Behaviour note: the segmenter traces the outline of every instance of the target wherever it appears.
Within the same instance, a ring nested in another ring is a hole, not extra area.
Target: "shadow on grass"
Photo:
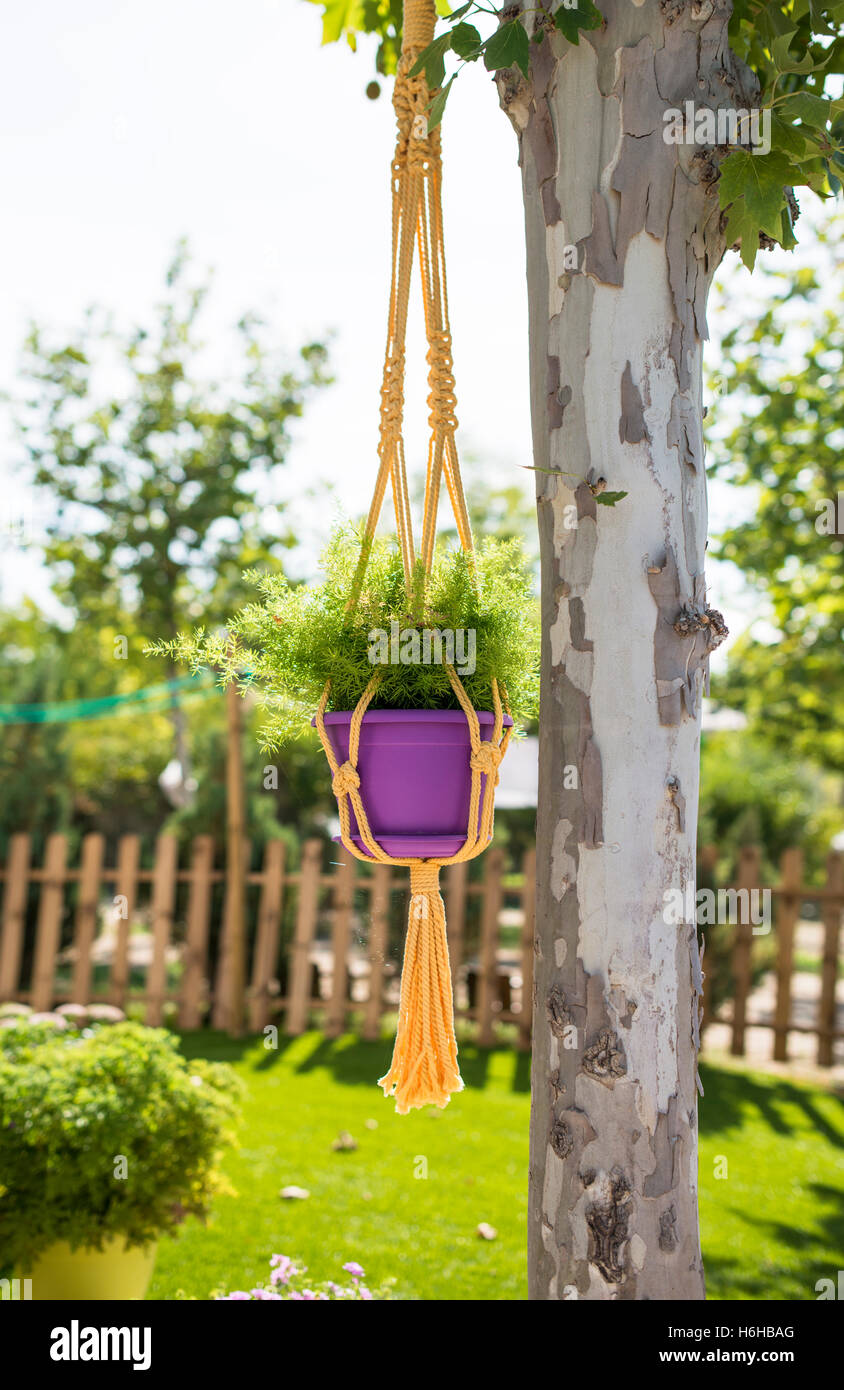
[[[799,1301],[816,1300],[815,1283],[829,1274],[819,1258],[814,1264],[804,1263],[792,1266],[771,1263],[752,1268],[736,1259],[703,1255],[707,1298],[714,1301],[743,1299],[757,1301]]]
[[[755,1111],[774,1135],[785,1138],[793,1132],[786,1110],[790,1105],[800,1110],[814,1133],[836,1147],[844,1147],[844,1099],[829,1093],[830,1099],[837,1102],[842,1123],[838,1127],[817,1107],[815,1091],[777,1076],[765,1077],[704,1063],[700,1069],[705,1093],[700,1105],[700,1128],[705,1139],[740,1130]],[[307,1047],[292,1066],[299,1076],[326,1069],[339,1084],[368,1084],[388,1070],[393,1046],[392,1036],[368,1041],[347,1033],[334,1040],[314,1031],[305,1035]],[[213,1029],[180,1034],[184,1055],[240,1063],[249,1053],[255,1071],[267,1071],[280,1063],[294,1046],[301,1050],[303,1039],[289,1037],[279,1030],[275,1048],[265,1048],[262,1034],[235,1039]],[[530,1093],[531,1055],[506,1046],[483,1048],[465,1039],[459,1046],[460,1069],[466,1086],[479,1091],[487,1086],[497,1057],[506,1057],[512,1092],[524,1094]],[[501,1085],[502,1067],[494,1068]]]
[[[304,1035],[309,1045],[303,1055],[297,1057],[292,1069],[298,1076],[326,1069],[337,1083],[352,1085],[368,1084],[388,1070],[393,1048],[393,1038],[385,1036],[377,1040],[366,1040],[346,1034],[336,1040],[314,1032]],[[267,1071],[284,1059],[294,1045],[301,1050],[302,1038],[291,1038],[279,1032],[275,1048],[265,1048],[263,1034],[234,1039],[219,1031],[203,1030],[180,1034],[180,1047],[186,1057],[238,1063],[249,1057],[255,1071]],[[527,1095],[530,1089],[530,1053],[517,1052],[510,1047],[482,1048],[466,1040],[459,1046],[460,1069],[466,1086],[476,1090],[484,1089],[489,1083],[492,1060],[499,1056],[505,1057],[512,1072],[511,1091]]]
[[[702,1064],[700,1070],[705,1093],[699,1108],[701,1133],[707,1137],[742,1128],[749,1108],[755,1108],[771,1131],[784,1137],[792,1134],[792,1129],[781,1107],[792,1105],[801,1110],[814,1131],[835,1146],[844,1146],[844,1101],[837,1097],[840,1106],[841,1126],[836,1128],[818,1108],[812,1091],[779,1077],[761,1078],[745,1072]]]

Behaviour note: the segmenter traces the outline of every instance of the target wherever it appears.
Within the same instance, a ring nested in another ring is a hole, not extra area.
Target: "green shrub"
[[[187,1215],[206,1216],[213,1193],[226,1188],[215,1166],[222,1146],[230,1141],[241,1085],[228,1066],[181,1058],[176,1039],[166,1031],[123,1022],[103,1029],[61,1032],[23,1019],[0,1029],[0,1264],[26,1268],[37,1255],[56,1241],[100,1249],[107,1238],[121,1234],[130,1245],[142,1245],[176,1228]]]
[[[239,675],[241,684],[259,691],[269,718],[262,732],[263,746],[270,751],[307,728],[327,681],[331,679],[329,710],[352,710],[376,670],[382,679],[370,708],[460,708],[443,663],[372,664],[372,631],[390,632],[394,621],[402,632],[430,628],[475,631],[475,670],[460,677],[475,709],[493,709],[492,678],[503,683],[516,724],[535,716],[538,694],[538,607],[519,540],[484,539],[475,556],[475,572],[462,550],[439,547],[421,605],[409,594],[398,549],[392,541],[374,540],[357,609],[350,617],[347,607],[360,551],[360,538],[349,528],[336,532],[323,558],[325,582],[318,586],[291,585],[283,575],[250,573],[263,598],[232,617],[227,634],[209,635],[202,630],[150,649],[185,661],[195,670],[208,666],[218,669],[226,682]],[[418,578],[410,587],[418,593]]]

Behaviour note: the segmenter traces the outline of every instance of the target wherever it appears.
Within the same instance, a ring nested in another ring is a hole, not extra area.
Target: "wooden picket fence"
[[[114,864],[106,864],[106,837],[96,832],[83,837],[78,866],[69,866],[66,836],[55,833],[47,838],[42,866],[32,865],[30,836],[14,834],[4,869],[0,936],[0,1002],[16,1000],[43,1012],[63,1003],[141,1005],[147,1024],[173,1021],[181,1029],[227,1025],[231,949],[231,901],[223,870],[215,867],[215,846],[209,835],[194,839],[187,866],[180,868],[178,841],[170,834],[157,837],[152,865],[142,868],[140,837],[130,834],[119,839]],[[394,894],[406,895],[407,875],[386,865],[364,866],[338,847],[331,846],[332,873],[324,872],[325,843],[315,838],[303,843],[298,869],[289,869],[283,840],[266,842],[261,869],[245,873],[247,892],[258,896],[249,917],[247,1015],[249,1030],[258,1032],[284,1012],[286,1032],[297,1035],[319,1014],[325,1033],[337,1036],[357,1014],[364,1037],[378,1037],[383,1014],[396,1005],[387,986],[398,982],[400,942],[390,955],[390,921]],[[443,871],[452,964],[466,986],[457,1012],[477,1021],[479,1041],[491,1045],[496,1021],[516,1024],[522,1045],[529,1046],[530,1010],[520,1006],[532,993],[534,851],[525,855],[517,887],[505,887],[503,852],[495,847],[486,854],[483,881],[470,881],[467,863]],[[511,970],[499,960],[499,919],[505,895],[518,901],[522,916],[521,940]],[[104,987],[93,988],[95,942],[104,907],[113,911],[116,929]],[[142,991],[130,989],[131,924],[141,915],[148,926],[149,954]],[[369,977],[366,1000],[357,1002],[350,993],[350,946],[353,928],[366,921],[366,944],[355,963]],[[468,906],[480,899],[476,959],[464,961]],[[179,954],[178,981],[171,980],[173,946]],[[319,945],[317,925],[328,925],[328,940]],[[69,980],[61,981],[61,966],[69,967]]]
[[[786,849],[781,857],[779,883],[765,886],[762,881],[760,848],[748,846],[739,852],[735,888],[752,890],[770,886],[775,911],[773,928],[776,945],[775,968],[775,1004],[772,1018],[748,1018],[748,1005],[752,982],[753,927],[749,920],[737,924],[732,960],[733,988],[731,1018],[731,1054],[745,1056],[747,1028],[762,1027],[774,1032],[772,1056],[775,1061],[788,1061],[788,1033],[799,1032],[814,1034],[817,1039],[817,1064],[826,1068],[833,1065],[836,1040],[844,1037],[844,1030],[837,1026],[836,988],[838,973],[842,910],[844,906],[844,854],[831,851],[826,861],[826,882],[820,887],[803,883],[803,852],[797,848]],[[794,945],[795,931],[804,903],[816,903],[823,932],[820,990],[816,1018],[812,1023],[800,1023],[793,1018],[792,982],[794,970]],[[717,858],[717,847],[705,846],[698,855],[699,870],[710,871]],[[704,1001],[704,1023],[709,1022]]]
[[[59,833],[48,836],[41,866],[33,865],[31,837],[14,834],[3,869],[0,926],[0,1001],[22,1001],[43,1012],[63,1003],[133,1005],[151,1025],[170,1022],[182,1029],[229,1025],[233,950],[231,894],[210,836],[196,837],[183,866],[175,837],[159,835],[150,863],[144,864],[139,836],[121,836],[111,863],[103,834],[85,835],[76,867],[68,863],[68,839]],[[248,939],[246,1021],[252,1033],[281,1020],[288,1035],[299,1034],[316,1021],[330,1037],[354,1024],[368,1039],[379,1036],[385,1014],[396,1008],[407,873],[387,865],[364,866],[338,847],[313,839],[302,844],[297,868],[288,867],[285,841],[267,841],[260,868],[246,872]],[[534,948],[535,850],[526,852],[518,874],[507,872],[503,850],[494,847],[483,858],[480,878],[473,878],[466,863],[445,868],[442,876],[458,1017],[472,1019],[480,1045],[493,1044],[499,1022],[514,1025],[509,1035],[523,1048],[529,1048]],[[749,922],[737,926],[733,950],[732,1053],[743,1056],[748,1027],[772,1029],[774,1058],[787,1061],[789,1032],[815,1033],[819,1065],[833,1064],[835,1041],[844,1035],[836,1020],[836,985],[844,884],[844,857],[831,853],[824,887],[804,884],[802,852],[792,848],[783,855],[780,882],[775,885],[776,1003],[773,1019],[748,1018],[754,936]],[[818,903],[824,940],[817,1016],[810,1025],[792,1018],[793,935],[804,902]],[[739,855],[736,888],[760,888],[761,851],[749,847]],[[133,926],[143,926],[144,961],[140,969],[132,964]],[[701,867],[711,872],[717,853],[708,846],[700,854]],[[112,930],[104,953],[102,926],[110,914]]]

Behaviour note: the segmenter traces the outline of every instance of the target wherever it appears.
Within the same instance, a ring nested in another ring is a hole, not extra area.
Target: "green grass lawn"
[[[261,1040],[235,1042],[216,1034],[194,1034],[183,1038],[185,1054],[232,1062],[248,1087],[239,1150],[226,1156],[225,1171],[239,1195],[219,1198],[207,1228],[191,1221],[178,1240],[162,1240],[149,1298],[173,1298],[178,1291],[205,1300],[214,1288],[247,1289],[265,1274],[270,1253],[284,1253],[306,1263],[315,1281],[337,1277],[346,1260],[359,1260],[372,1284],[394,1276],[396,1297],[407,1299],[525,1299],[525,1246],[529,1065],[527,1057],[512,1050],[461,1046],[461,1067],[467,1089],[446,1108],[399,1117],[374,1084],[389,1063],[390,1043],[366,1043],[348,1035],[332,1043],[315,1033],[280,1042],[279,1051],[266,1051]],[[844,1104],[830,1092],[774,1077],[710,1065],[702,1068],[700,1184],[703,1246],[710,1299],[814,1299],[817,1279],[835,1276],[844,1252],[844,1160]],[[308,1201],[282,1201],[278,1191],[291,1183],[310,1190]],[[345,1129],[359,1144],[353,1152],[333,1152],[332,1141]],[[475,1234],[480,1221],[496,1227],[498,1238],[487,1242]]]

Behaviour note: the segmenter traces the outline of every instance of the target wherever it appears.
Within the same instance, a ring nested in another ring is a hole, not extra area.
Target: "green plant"
[[[129,1245],[142,1245],[177,1227],[187,1215],[206,1216],[213,1193],[228,1190],[216,1168],[219,1151],[231,1138],[241,1086],[229,1066],[199,1061],[188,1062],[179,1054],[177,1040],[165,1031],[124,1022],[109,1028],[59,1032],[45,1024],[19,1019],[0,1029],[0,1263],[26,1267],[40,1253],[57,1241],[100,1249],[107,1238],[122,1234]]]
[[[336,531],[323,557],[325,582],[318,586],[291,585],[284,575],[249,573],[263,597],[234,615],[226,633],[209,634],[202,630],[153,647],[189,663],[195,671],[207,666],[216,667],[225,683],[238,677],[243,688],[258,690],[269,716],[262,733],[264,747],[272,750],[307,727],[327,681],[331,682],[328,709],[352,710],[376,671],[381,679],[370,708],[460,708],[443,660],[424,660],[423,630],[474,634],[472,661],[455,664],[474,708],[493,709],[492,678],[503,684],[516,723],[535,714],[538,688],[538,608],[519,540],[484,539],[472,562],[461,550],[440,546],[422,599],[417,575],[408,590],[399,552],[394,543],[378,537],[372,544],[359,601],[352,614],[347,609],[360,553],[360,537],[349,527]],[[379,657],[377,634],[384,634]]]

